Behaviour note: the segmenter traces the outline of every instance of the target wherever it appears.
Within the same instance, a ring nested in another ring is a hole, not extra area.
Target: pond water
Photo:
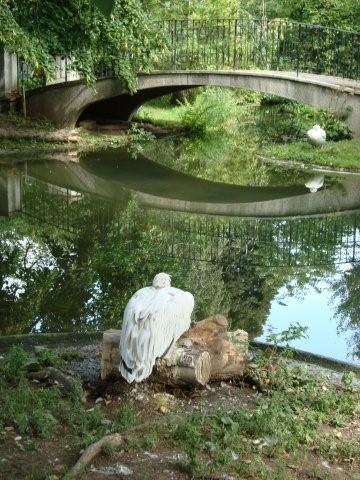
[[[313,194],[305,184],[319,173],[263,163],[235,143],[218,139],[204,141],[176,138],[154,141],[131,150],[113,149],[70,156],[66,153],[21,155],[0,159],[0,334],[5,335],[35,332],[93,331],[120,326],[124,306],[135,290],[151,283],[153,275],[163,270],[171,274],[173,285],[191,291],[196,298],[195,319],[201,319],[213,313],[225,313],[234,328],[245,328],[253,338],[266,339],[269,327],[281,332],[297,322],[308,327],[308,338],[293,342],[298,348],[360,365],[360,175],[326,174],[319,190]]]

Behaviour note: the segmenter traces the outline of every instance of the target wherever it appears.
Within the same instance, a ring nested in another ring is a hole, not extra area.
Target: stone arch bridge
[[[112,65],[98,66],[98,81],[91,87],[80,80],[76,71],[72,68],[70,58],[54,57],[55,84],[27,91],[27,114],[33,118],[46,118],[62,126],[74,126],[82,118],[88,115],[106,116],[128,121],[141,104],[152,98],[180,90],[204,86],[246,88],[295,100],[334,112],[346,120],[356,136],[360,136],[360,32],[339,29],[278,19],[271,20],[263,19],[238,18],[227,20],[174,20],[155,23],[154,29],[159,35],[158,47],[155,52],[150,52],[153,57],[151,72],[138,74],[137,92],[131,96],[124,83],[116,75],[116,67]],[[34,84],[31,69],[13,56],[7,57],[6,53],[0,55],[0,94],[19,83],[21,87]],[[141,67],[133,68],[141,72]]]
[[[130,95],[123,81],[115,78],[108,78],[97,81],[94,87],[88,86],[80,81],[63,82],[29,91],[27,95],[27,114],[32,118],[46,118],[61,126],[75,126],[80,119],[93,115],[122,120],[130,120],[138,108],[150,99],[181,90],[205,86],[233,87],[250,89],[298,101],[333,112],[344,117],[355,135],[360,137],[360,82],[322,75],[291,72],[237,70],[239,71],[164,71],[147,74],[139,74],[136,94]]]

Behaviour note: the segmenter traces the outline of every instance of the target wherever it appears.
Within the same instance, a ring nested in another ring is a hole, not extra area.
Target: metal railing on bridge
[[[241,18],[224,20],[172,20],[154,23],[154,29],[162,34],[163,42],[159,42],[159,51],[154,54],[153,70],[262,70],[292,71],[341,77],[352,79],[360,79],[360,32],[339,29],[325,26],[293,22],[285,19],[262,19]],[[72,81],[80,78],[70,56],[58,56],[54,57],[53,77],[46,79],[43,75],[40,79],[33,70],[20,59],[18,63],[18,75],[19,85],[30,89],[47,84]],[[96,75],[99,79],[118,76],[115,66],[100,64]],[[135,70],[139,69],[134,65]]]
[[[282,19],[257,19],[242,18],[231,20],[175,20],[163,22],[161,26],[170,48],[167,63],[169,69],[210,69],[217,70],[228,69],[232,70],[243,69],[293,71],[328,75],[356,79],[360,78],[360,33],[318,25],[294,22]],[[159,67],[164,65],[160,62]]]

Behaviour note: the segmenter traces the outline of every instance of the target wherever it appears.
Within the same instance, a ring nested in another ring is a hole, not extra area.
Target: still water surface
[[[70,157],[66,154],[21,156],[1,160],[0,167],[0,333],[4,335],[19,333],[101,330],[119,326],[125,304],[135,290],[150,283],[155,272],[166,271],[171,274],[175,286],[190,290],[196,298],[195,318],[200,319],[214,313],[226,313],[233,328],[246,328],[253,338],[266,339],[269,327],[282,331],[297,322],[308,327],[308,338],[297,341],[293,345],[304,350],[360,364],[360,176],[334,174],[325,176],[323,188],[312,194],[304,184],[317,173],[268,165],[245,155],[242,161],[234,162],[234,151],[230,149],[223,160],[213,163],[220,157],[207,154],[207,145],[202,150],[187,139],[155,142],[143,151],[130,154],[124,150],[106,150]]]

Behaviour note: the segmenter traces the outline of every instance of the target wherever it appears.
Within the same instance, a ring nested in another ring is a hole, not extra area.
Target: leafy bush
[[[25,351],[20,346],[16,345],[11,348],[9,353],[6,357],[1,369],[0,370],[0,375],[5,381],[10,383],[17,384],[22,380],[24,376],[25,366],[27,358]]]
[[[235,128],[237,116],[237,104],[235,94],[231,90],[218,88],[206,88],[197,96],[192,104],[186,99],[183,107],[182,120],[185,126],[192,132],[200,135],[210,131],[220,131]]]

